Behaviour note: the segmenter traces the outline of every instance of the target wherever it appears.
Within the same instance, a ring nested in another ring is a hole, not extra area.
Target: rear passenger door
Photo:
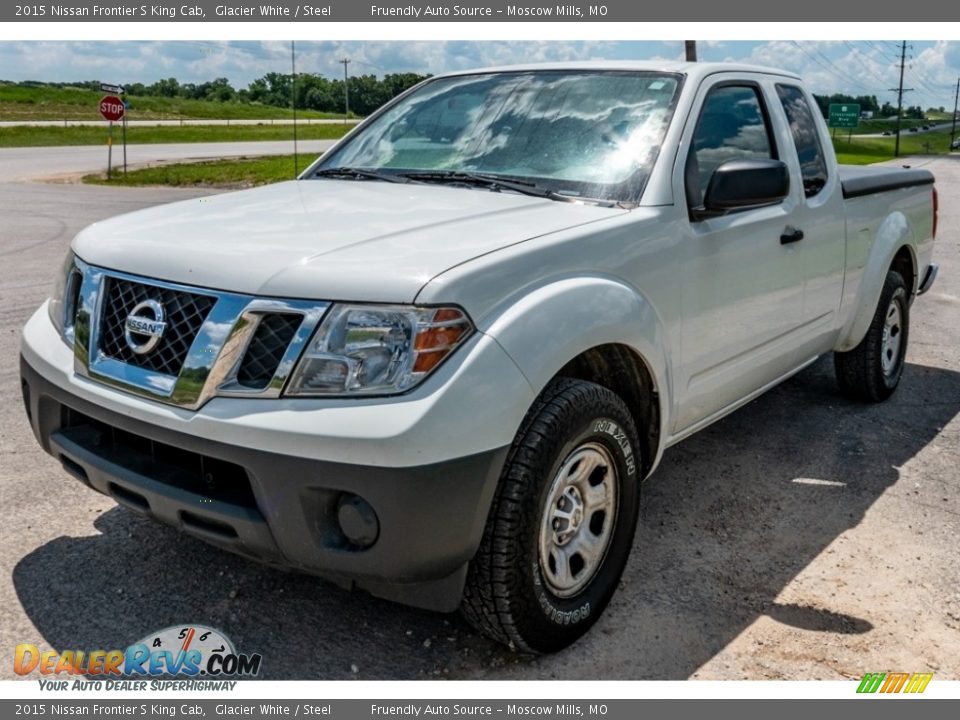
[[[687,205],[689,217],[681,243],[682,322],[681,365],[678,380],[679,397],[674,432],[682,432],[788,372],[793,366],[795,333],[802,322],[804,263],[794,243],[782,243],[781,236],[790,231],[799,192],[792,177],[789,197],[778,203],[731,212],[721,216],[701,219],[696,213],[714,170],[725,161],[739,159],[780,158],[785,133],[781,115],[774,117],[769,110],[776,98],[750,77],[739,79],[726,75],[707,80],[699,90],[681,145],[675,169],[674,190]]]
[[[811,357],[824,351],[824,343],[830,344],[842,293],[844,274],[846,234],[845,208],[831,144],[815,102],[799,85],[788,82],[778,82],[775,86],[778,103],[790,132],[791,142],[782,157],[791,166],[791,174],[801,176],[803,193],[794,212],[794,224],[804,235],[797,245],[802,255],[804,278],[803,317],[803,335],[799,354]]]

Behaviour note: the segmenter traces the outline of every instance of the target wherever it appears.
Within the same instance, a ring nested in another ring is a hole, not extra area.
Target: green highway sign
[[[828,125],[832,128],[855,128],[858,126],[860,117],[860,104],[829,104],[829,118]]]

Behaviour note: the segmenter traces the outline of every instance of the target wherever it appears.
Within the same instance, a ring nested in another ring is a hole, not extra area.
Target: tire
[[[590,382],[559,377],[545,389],[527,415],[510,449],[478,551],[470,566],[460,611],[475,628],[495,640],[526,652],[553,652],[572,644],[597,621],[617,587],[632,545],[639,509],[640,445],[632,417],[623,401],[613,392]]]
[[[835,372],[841,390],[848,398],[869,402],[880,402],[889,398],[898,386],[903,370],[909,334],[909,292],[902,276],[897,271],[889,271],[886,277],[878,305],[865,337],[855,348],[847,352],[834,353]]]

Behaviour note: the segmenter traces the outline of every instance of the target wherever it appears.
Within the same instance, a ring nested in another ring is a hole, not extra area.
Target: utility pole
[[[906,90],[903,86],[907,44],[904,40],[901,46],[901,57],[900,68],[899,85],[897,89],[890,89],[891,92],[897,92],[898,102],[898,106],[896,122],[895,157],[899,157],[902,108],[902,103],[903,93],[911,91],[908,87]]]
[[[294,179],[298,174],[298,149],[297,126],[296,88],[295,44],[295,41],[291,40],[291,56],[292,82],[291,99],[293,114],[293,133],[294,155]]]
[[[696,41],[692,40],[684,40],[685,50],[685,55],[686,61],[691,62],[696,62],[697,60]]]
[[[955,141],[957,121],[958,105],[960,102],[960,77],[958,77],[956,94],[955,95],[955,106],[953,116],[950,149],[953,149],[953,145]]]
[[[344,58],[339,61],[344,67],[344,82],[345,104],[345,123],[347,122],[349,115],[349,100],[348,77],[348,64],[352,61],[348,58]]]

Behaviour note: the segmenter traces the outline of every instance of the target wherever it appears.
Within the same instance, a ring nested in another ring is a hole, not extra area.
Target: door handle
[[[802,230],[791,227],[788,226],[780,237],[780,241],[782,245],[797,242],[804,238],[804,234]]]

